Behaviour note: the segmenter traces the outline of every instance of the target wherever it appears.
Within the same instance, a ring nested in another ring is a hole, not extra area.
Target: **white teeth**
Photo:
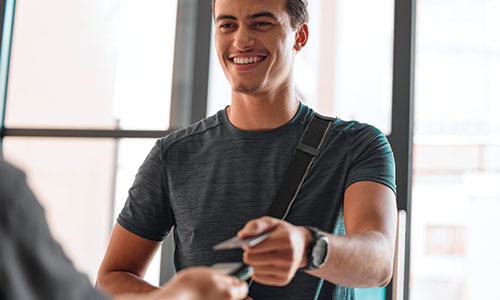
[[[254,57],[236,58],[236,56],[233,60],[236,64],[240,65],[244,65],[251,64],[262,61],[265,58],[258,56],[260,57]]]

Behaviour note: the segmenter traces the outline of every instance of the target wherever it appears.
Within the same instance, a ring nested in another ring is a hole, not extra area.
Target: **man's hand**
[[[243,261],[254,268],[253,280],[266,285],[281,286],[287,285],[293,278],[299,268],[306,266],[307,262],[307,248],[312,235],[306,228],[293,225],[285,221],[269,217],[263,217],[248,222],[243,229],[238,232],[238,236],[242,239],[268,232],[272,232],[268,239],[253,247],[243,246],[244,252]]]

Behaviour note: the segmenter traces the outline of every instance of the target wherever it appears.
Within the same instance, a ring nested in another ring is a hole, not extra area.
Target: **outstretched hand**
[[[254,268],[254,272],[253,279],[262,284],[277,286],[283,286],[288,284],[293,278],[299,268],[306,266],[307,262],[307,248],[312,235],[306,228],[293,225],[285,221],[266,216],[248,222],[243,229],[238,232],[238,236],[242,239],[269,232],[273,233],[264,241],[254,247],[244,246],[243,261]]]
[[[147,300],[176,299],[203,300],[240,300],[245,298],[248,293],[248,287],[246,282],[239,281],[236,277],[230,276],[215,272],[207,267],[195,267],[180,271],[175,277],[152,295],[152,297]]]

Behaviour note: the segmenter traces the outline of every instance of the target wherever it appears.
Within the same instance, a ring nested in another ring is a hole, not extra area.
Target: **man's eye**
[[[234,27],[233,24],[229,23],[223,23],[225,24],[221,24],[219,27],[222,29],[228,29]]]
[[[271,25],[271,23],[267,22],[256,22],[254,25],[254,26],[259,27]]]

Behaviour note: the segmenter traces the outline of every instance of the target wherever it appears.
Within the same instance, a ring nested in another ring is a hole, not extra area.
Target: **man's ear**
[[[302,23],[298,28],[296,33],[295,44],[294,48],[296,51],[300,51],[307,43],[309,35],[309,32],[307,23]]]

